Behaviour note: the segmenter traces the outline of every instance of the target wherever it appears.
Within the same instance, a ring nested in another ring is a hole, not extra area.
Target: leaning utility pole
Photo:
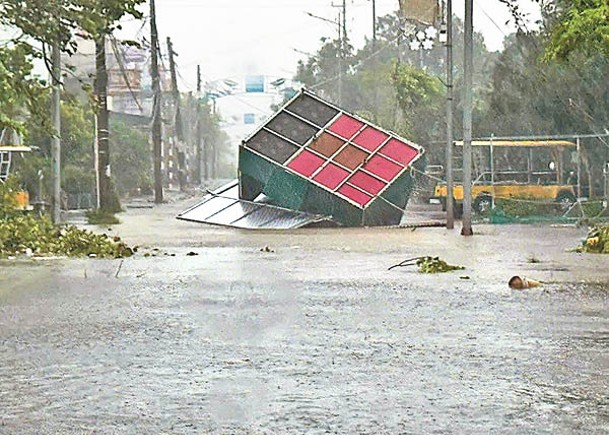
[[[473,0],[465,0],[464,61],[464,88],[463,121],[463,140],[464,144],[463,149],[463,216],[461,233],[464,237],[473,235],[472,224],[472,117],[473,95]]]
[[[447,216],[446,229],[454,229],[454,227],[453,172],[453,141],[454,137],[453,128],[453,102],[454,98],[453,91],[453,36],[452,13],[452,0],[447,0],[446,9],[446,38],[447,60],[446,64],[447,80],[447,87],[446,122],[447,132],[446,155],[446,180],[447,184],[446,207]]]
[[[55,224],[60,223],[61,219],[61,132],[60,101],[61,85],[60,81],[61,71],[61,57],[59,44],[55,43],[52,48],[52,66],[51,70],[52,74],[52,104],[51,109],[53,126],[55,131],[52,140],[52,190],[53,194],[52,199],[52,219]]]
[[[150,0],[151,53],[151,72],[153,96],[152,140],[153,144],[154,168],[154,179],[155,203],[159,204],[163,202],[163,179],[161,170],[162,154],[161,129],[161,108],[162,100],[158,64],[158,33],[156,23],[155,0]]]

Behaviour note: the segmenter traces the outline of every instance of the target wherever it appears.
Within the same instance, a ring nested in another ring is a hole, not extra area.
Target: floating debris
[[[424,256],[420,257],[416,257],[405,260],[400,263],[390,267],[388,270],[391,270],[397,267],[418,266],[420,273],[426,273],[430,274],[435,273],[442,273],[465,269],[463,266],[451,265],[437,257]]]

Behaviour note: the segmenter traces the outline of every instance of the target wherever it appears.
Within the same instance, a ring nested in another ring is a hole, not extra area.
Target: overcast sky
[[[186,91],[196,89],[196,65],[201,64],[204,81],[226,78],[240,79],[247,74],[260,74],[277,77],[291,77],[295,73],[297,60],[307,58],[302,52],[314,52],[320,47],[320,37],[336,37],[337,29],[334,24],[310,17],[306,12],[337,21],[339,8],[332,6],[332,0],[157,0],[157,22],[163,50],[167,35],[172,38],[179,68],[181,90]],[[505,23],[510,17],[505,7],[497,0],[475,0],[474,25],[476,30],[482,32],[490,50],[499,50],[504,37],[515,29]],[[347,27],[350,40],[357,49],[363,45],[365,36],[370,38],[372,33],[372,4],[370,0],[347,0]],[[376,0],[377,16],[386,15],[398,8],[398,0]],[[125,34],[149,37],[149,26],[131,22],[126,24]],[[532,0],[519,0],[523,8],[531,13],[531,21],[535,20],[539,14]],[[464,1],[454,0],[454,12],[463,18]],[[342,0],[334,0],[335,5],[342,4]]]

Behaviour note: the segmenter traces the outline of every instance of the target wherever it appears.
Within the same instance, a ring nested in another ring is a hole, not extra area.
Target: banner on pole
[[[437,0],[399,0],[400,11],[405,19],[416,21],[420,23],[432,25],[436,23],[440,14],[440,8]]]

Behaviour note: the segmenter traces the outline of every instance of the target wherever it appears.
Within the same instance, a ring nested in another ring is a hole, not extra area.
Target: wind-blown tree
[[[24,118],[29,115],[38,117],[38,121],[48,126],[48,117],[41,102],[42,90],[48,84],[33,74],[33,63],[37,58],[50,66],[50,47],[57,43],[64,53],[71,54],[76,50],[75,34],[92,38],[103,32],[111,31],[119,26],[118,19],[127,14],[138,18],[142,15],[135,7],[144,0],[105,0],[101,2],[94,0],[0,0],[0,26],[16,32],[0,48],[0,116],[0,124],[5,125],[12,125],[22,129]]]

